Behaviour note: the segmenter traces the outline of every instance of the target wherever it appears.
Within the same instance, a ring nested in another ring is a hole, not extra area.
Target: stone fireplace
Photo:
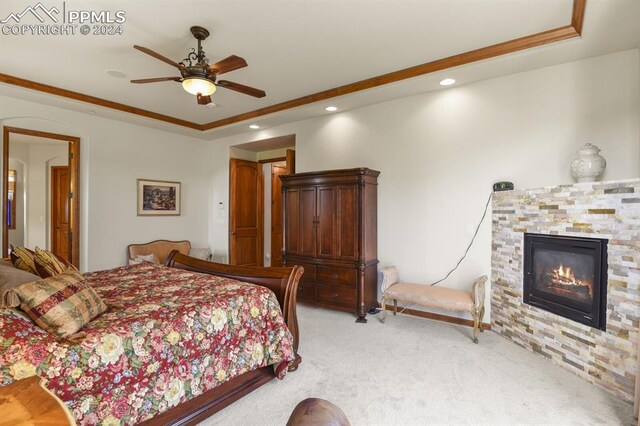
[[[515,343],[540,355],[629,402],[633,400],[635,383],[640,314],[640,178],[625,181],[586,183],[495,193],[493,201],[491,318],[492,329]]]
[[[524,244],[523,299],[525,303],[592,327],[602,330],[606,330],[607,246],[608,239],[560,236],[524,233]]]

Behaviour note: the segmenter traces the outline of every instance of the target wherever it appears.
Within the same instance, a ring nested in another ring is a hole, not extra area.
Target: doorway
[[[14,127],[4,126],[3,130],[2,191],[3,204],[2,211],[2,256],[7,257],[9,253],[10,228],[13,235],[17,232],[12,226],[22,221],[24,238],[18,238],[25,246],[38,245],[46,248],[80,268],[79,198],[80,178],[79,174],[80,156],[80,137]],[[10,162],[21,166],[22,176],[15,173],[14,178],[10,180]]]
[[[229,263],[236,265],[269,266],[282,266],[281,256],[283,236],[282,199],[280,176],[289,173],[293,173],[295,154],[295,135],[290,135],[230,147],[229,214]]]
[[[282,183],[280,176],[287,175],[287,161],[283,162],[270,163],[271,173],[271,198],[270,202],[271,216],[270,238],[271,242],[270,259],[270,266],[282,266],[283,232],[283,221],[284,223],[282,200]]]

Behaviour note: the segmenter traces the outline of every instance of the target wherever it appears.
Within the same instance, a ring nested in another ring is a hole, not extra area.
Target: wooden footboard
[[[297,354],[299,338],[299,334],[296,309],[297,287],[304,270],[301,266],[287,267],[252,267],[236,266],[216,263],[190,257],[180,253],[176,249],[168,256],[165,266],[225,277],[264,286],[272,290],[278,299],[285,321],[294,338],[294,349],[296,353],[296,359],[289,370],[295,370],[301,361],[301,357]],[[275,377],[272,366],[268,366],[243,374],[224,383],[151,419],[143,424],[183,425],[196,424],[266,383]]]
[[[297,354],[299,339],[296,305],[298,284],[304,270],[301,266],[285,267],[253,267],[222,264],[195,258],[182,254],[175,250],[167,258],[165,265],[171,267],[230,278],[263,286],[272,290],[276,296],[279,303],[286,323],[294,338],[294,348]]]

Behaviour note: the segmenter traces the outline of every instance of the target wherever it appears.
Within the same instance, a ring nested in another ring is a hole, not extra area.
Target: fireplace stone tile
[[[571,184],[525,190],[517,190],[495,193],[492,206],[492,287],[491,291],[492,329],[515,343],[540,355],[629,402],[633,401],[635,381],[640,314],[640,178],[621,181]],[[524,232],[552,235],[560,235],[608,239],[608,286],[606,320],[606,331],[601,331],[522,303],[523,237]]]
[[[634,193],[635,191],[633,187],[618,187],[614,188],[604,189],[604,193],[607,194],[615,194],[630,193]]]

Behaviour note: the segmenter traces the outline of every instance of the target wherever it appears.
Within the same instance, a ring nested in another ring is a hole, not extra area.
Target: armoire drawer
[[[312,302],[316,300],[315,293],[315,284],[303,282],[298,283],[298,291],[297,295],[299,300],[312,301]]]
[[[336,287],[317,285],[316,288],[316,292],[317,302],[332,305],[355,309],[356,305],[356,290],[342,287]]]
[[[287,266],[292,266],[297,265],[303,267],[304,271],[302,276],[299,283],[314,283],[316,280],[316,265],[313,264],[303,263],[295,261],[287,261]]]
[[[354,269],[341,268],[322,266],[317,266],[317,282],[323,284],[340,286],[352,288],[356,288],[357,271]]]

